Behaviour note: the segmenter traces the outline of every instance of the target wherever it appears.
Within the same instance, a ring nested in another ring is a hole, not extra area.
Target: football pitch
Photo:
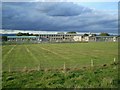
[[[96,66],[98,65],[109,64],[113,62],[115,59],[117,62],[118,58],[118,43],[116,42],[89,42],[87,43],[57,43],[51,44],[53,43],[36,44],[32,44],[14,45],[3,45],[2,48],[2,67],[3,71],[7,71],[11,70],[12,71],[23,70],[24,68],[31,69],[43,68],[43,69],[47,68],[50,69],[63,68],[64,64],[66,68],[75,68],[86,67],[91,65],[91,61],[94,63],[92,64]]]

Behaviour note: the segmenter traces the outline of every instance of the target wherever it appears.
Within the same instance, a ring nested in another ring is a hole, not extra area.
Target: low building
[[[34,42],[32,41],[39,42],[78,42],[76,41],[83,42],[114,42],[118,41],[118,36],[86,36],[79,34],[41,34],[38,36],[10,36],[6,37],[8,38],[8,41],[17,41],[15,42],[19,41],[17,42],[21,41],[24,42],[29,41]]]
[[[40,34],[39,37],[39,39],[44,38],[48,39],[50,42],[60,42],[67,41],[65,42],[69,41],[67,42],[71,41],[74,41],[74,36],[78,35],[76,34]]]
[[[36,36],[7,36],[7,40],[10,41],[34,41],[38,40],[38,37]]]
[[[89,36],[89,41],[100,42],[117,42],[118,40],[118,36],[91,36],[90,38]]]

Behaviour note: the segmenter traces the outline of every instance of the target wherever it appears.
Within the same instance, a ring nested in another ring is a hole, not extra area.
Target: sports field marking
[[[30,50],[26,47],[27,52],[30,53]]]
[[[3,59],[5,63],[5,60],[8,54],[9,55],[11,53],[16,46],[15,44],[4,56]]]
[[[48,49],[41,47],[40,48],[42,49],[49,52],[54,54],[55,55],[56,55],[65,59],[69,59],[71,58],[65,57],[63,56],[58,53],[52,51]]]
[[[16,45],[15,45],[6,53],[9,54],[12,52]]]
[[[40,62],[39,61],[34,55],[28,48],[26,45],[25,47],[27,51],[34,60],[39,64]]]

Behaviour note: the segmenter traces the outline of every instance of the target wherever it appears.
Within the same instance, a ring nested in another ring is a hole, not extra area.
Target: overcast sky
[[[31,30],[50,31],[67,31],[86,32],[96,32],[96,33],[100,32],[117,33],[118,29],[118,3],[116,2],[85,2],[87,3],[79,2],[3,2],[2,5],[2,29],[22,30]]]

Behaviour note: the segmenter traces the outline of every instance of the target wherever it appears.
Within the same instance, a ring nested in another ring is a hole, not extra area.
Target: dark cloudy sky
[[[87,32],[96,32],[96,33],[100,32],[117,33],[118,29],[118,3],[116,2],[95,2],[97,3],[91,2],[82,3],[64,2],[41,2],[3,2],[2,5],[2,29],[22,30],[31,30],[50,31],[68,31]]]

